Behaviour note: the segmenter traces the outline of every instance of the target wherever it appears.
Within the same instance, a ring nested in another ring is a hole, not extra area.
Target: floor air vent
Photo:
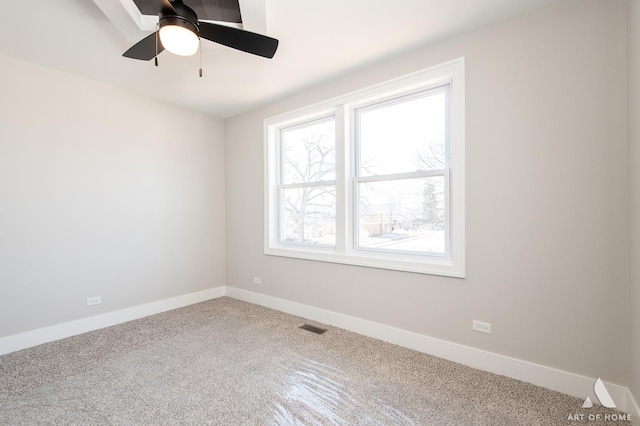
[[[320,334],[326,333],[327,329],[316,327],[312,325],[306,324],[303,325],[298,328],[305,330],[313,333]]]

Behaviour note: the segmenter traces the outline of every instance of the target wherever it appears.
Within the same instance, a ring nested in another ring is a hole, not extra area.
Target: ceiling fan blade
[[[154,32],[143,39],[134,45],[123,54],[124,57],[141,60],[151,60],[164,50],[164,48],[159,38],[156,39],[157,32]]]
[[[223,25],[199,21],[198,25],[199,27],[199,33],[202,38],[236,49],[249,53],[268,58],[272,58],[277,50],[278,44],[278,40],[267,36]]]

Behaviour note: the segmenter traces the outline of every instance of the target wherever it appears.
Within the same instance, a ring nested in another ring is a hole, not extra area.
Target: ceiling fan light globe
[[[199,39],[198,35],[189,29],[178,25],[163,25],[159,31],[159,37],[162,44],[166,50],[177,55],[184,56],[189,56],[193,55],[197,52],[199,45]]]

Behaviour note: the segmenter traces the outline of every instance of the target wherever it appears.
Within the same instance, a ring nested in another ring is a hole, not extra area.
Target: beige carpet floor
[[[567,420],[571,414],[615,413],[600,407],[581,409],[582,400],[509,378],[485,372],[333,327],[325,326],[263,307],[224,297],[5,355],[0,357],[0,425],[427,425],[555,425],[600,424]],[[328,328],[326,333],[319,335],[297,328],[306,323]],[[600,422],[609,425],[630,423]]]

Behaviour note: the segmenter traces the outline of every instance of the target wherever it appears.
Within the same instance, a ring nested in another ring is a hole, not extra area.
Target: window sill
[[[429,260],[423,260],[391,259],[388,255],[373,252],[371,253],[358,251],[351,254],[336,253],[334,249],[322,248],[306,249],[297,245],[296,249],[281,245],[276,247],[265,247],[264,255],[301,259],[322,262],[342,264],[371,268],[382,269],[459,278],[465,278],[464,268],[454,264],[449,257],[427,256],[414,256],[415,259],[422,258]]]

